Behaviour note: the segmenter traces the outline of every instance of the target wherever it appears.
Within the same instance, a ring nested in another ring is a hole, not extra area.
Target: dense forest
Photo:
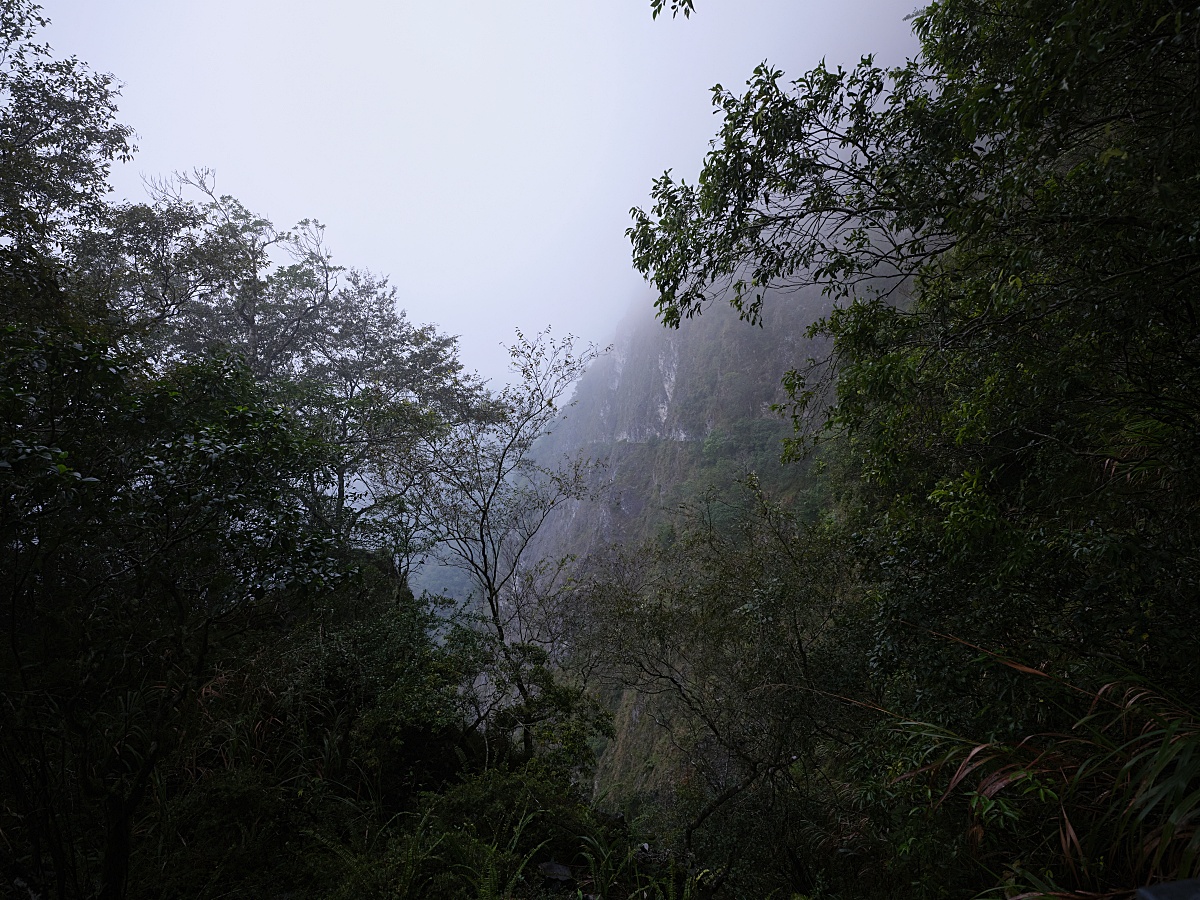
[[[33,0],[0,0],[0,616],[0,881],[17,898],[864,898],[1127,898],[1140,886],[1200,875],[1200,325],[1194,286],[1200,250],[1200,8],[1169,0],[938,0],[911,18],[921,51],[902,68],[815,69],[791,80],[764,62],[741,92],[713,89],[721,126],[695,185],[662,176],[629,230],[635,264],[657,291],[657,325],[627,324],[608,356],[547,333],[514,336],[511,385],[493,391],[465,369],[453,337],[407,319],[387,278],[334,263],[317,222],[281,228],[220,191],[207,170],[154,181],[144,203],[109,201],[110,165],[135,153],[113,80],[41,43],[45,21]],[[453,594],[422,589],[434,564],[461,573]],[[655,0],[652,12],[693,13],[691,1]]]

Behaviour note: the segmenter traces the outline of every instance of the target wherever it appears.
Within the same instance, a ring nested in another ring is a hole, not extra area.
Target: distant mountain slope
[[[706,495],[725,495],[747,472],[755,472],[765,488],[780,498],[795,497],[803,487],[803,465],[780,466],[781,440],[791,433],[791,425],[770,408],[785,399],[780,383],[784,373],[822,352],[805,335],[807,327],[827,310],[828,300],[816,292],[770,298],[761,327],[742,322],[728,305],[717,304],[675,330],[659,325],[649,307],[630,313],[620,325],[611,351],[597,361],[578,384],[574,404],[538,448],[539,458],[549,464],[562,456],[582,452],[598,462],[594,500],[577,503],[551,521],[543,552],[583,554],[596,546],[615,541],[642,541],[668,528],[673,510]]]

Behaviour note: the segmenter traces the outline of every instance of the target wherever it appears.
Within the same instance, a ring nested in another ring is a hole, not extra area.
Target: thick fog
[[[669,168],[692,179],[717,127],[710,101],[712,84],[739,87],[764,58],[796,76],[823,58],[848,67],[869,51],[885,62],[899,62],[916,48],[905,19],[913,0],[849,0],[837,3],[788,0],[698,0],[695,17],[652,21],[649,0],[345,0],[337,3],[302,0],[47,0],[44,10],[54,24],[43,33],[59,54],[73,54],[122,80],[121,119],[138,130],[139,155],[113,173],[118,196],[143,199],[142,179],[203,166],[216,170],[218,187],[284,227],[306,216],[322,221],[336,262],[389,274],[410,317],[460,335],[464,361],[487,377],[504,377],[504,356],[499,346],[518,326],[530,332],[546,326],[604,343],[621,311],[650,293],[631,267],[625,234],[630,206],[646,204],[652,178]]]

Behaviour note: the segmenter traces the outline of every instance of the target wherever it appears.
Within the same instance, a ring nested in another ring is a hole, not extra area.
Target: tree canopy
[[[846,440],[873,507],[890,521],[879,558],[892,558],[894,540],[957,579],[904,564],[928,621],[930,597],[947,591],[947,616],[961,622],[963,599],[975,597],[995,626],[988,643],[1016,647],[1020,633],[1053,643],[1103,642],[1129,665],[1155,663],[1193,685],[1191,663],[1172,650],[1192,626],[1190,604],[1179,601],[1193,583],[1193,525],[1198,331],[1194,298],[1198,235],[1196,61],[1197,9],[1178,4],[1047,3],[991,5],[952,0],[931,5],[913,20],[923,51],[903,68],[883,72],[867,58],[851,72],[816,69],[784,88],[779,71],[760,66],[744,95],[715,91],[725,124],[695,186],[659,179],[651,212],[635,211],[634,260],[659,289],[659,315],[673,326],[722,295],[754,321],[765,289],[817,283],[842,300],[816,329],[832,338],[832,393],[822,390],[818,365],[787,376],[796,418],[824,404],[823,427]],[[1114,646],[1118,621],[1139,623]],[[1048,615],[1044,630],[1028,627]]]
[[[1135,778],[1135,763],[1104,769],[1123,754],[1070,691],[1107,710],[1112,683],[1150,683],[1166,699],[1147,718],[1193,736],[1200,671],[1189,648],[1197,627],[1200,420],[1196,283],[1200,226],[1197,144],[1200,8],[1177,2],[939,0],[913,16],[921,52],[904,66],[884,70],[867,57],[850,72],[821,66],[789,82],[768,63],[758,67],[743,93],[713,90],[722,126],[695,185],[662,176],[629,231],[635,263],[657,289],[659,318],[674,328],[713,302],[730,302],[751,322],[789,290],[818,285],[832,298],[833,311],[812,329],[831,348],[827,359],[798,364],[784,379],[797,432],[793,455],[819,445],[837,498],[826,514],[860,580],[844,610],[848,645],[860,634],[869,666],[851,699],[910,722],[908,743],[861,733],[857,758],[903,773],[942,771],[931,759],[962,762],[951,788],[986,772],[972,800],[976,835],[968,844],[940,843],[932,823],[886,863],[938,895],[916,861],[961,854],[989,872],[947,890],[1024,887],[1034,896],[1113,891],[1195,870],[1192,802],[1140,812],[1139,833],[1117,827],[1120,790],[1083,772]],[[1023,810],[1002,788],[1011,785],[1060,802],[1054,814]],[[1060,830],[1062,853],[1047,849],[1057,840],[1032,822],[1039,817]],[[1069,777],[1040,781],[1049,754]],[[1196,771],[1178,762],[1177,785],[1195,785]],[[899,785],[876,784],[892,802],[904,802]],[[1149,776],[1138,797],[1169,790]],[[971,765],[952,746],[980,754]]]
[[[445,515],[472,489],[504,496],[495,540],[507,547],[520,524],[546,514],[532,474],[528,451],[580,363],[530,358],[529,386],[494,396],[461,366],[455,338],[408,320],[386,278],[334,264],[315,221],[283,230],[217,189],[206,170],[154,183],[146,203],[108,202],[108,164],[132,153],[131,130],[117,122],[115,81],[36,42],[45,20],[33,2],[0,2],[0,620],[0,874],[6,895],[113,900],[134,896],[474,896],[471,885],[501,878],[517,885],[528,862],[552,837],[571,854],[593,822],[572,785],[593,754],[588,742],[604,721],[555,667],[540,665],[530,691],[570,725],[546,753],[519,755],[519,733],[533,724],[509,691],[495,688],[483,713],[471,699],[501,676],[504,635],[491,636],[461,598],[413,596],[409,572],[434,544],[487,522],[488,509],[449,525]],[[510,819],[513,802],[555,811],[561,820]],[[470,832],[462,831],[464,808],[478,814]],[[503,802],[479,813],[489,791]],[[468,482],[482,468],[491,485]],[[466,448],[462,435],[485,436]]]

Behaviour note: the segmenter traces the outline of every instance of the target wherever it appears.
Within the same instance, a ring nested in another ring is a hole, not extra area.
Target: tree
[[[32,44],[38,7],[19,1],[0,5],[2,105],[0,112],[0,612],[6,625],[0,656],[0,862],[10,893],[107,900],[182,890],[295,890],[322,896],[404,890],[393,875],[457,886],[468,879],[438,871],[433,848],[463,834],[449,825],[426,846],[428,815],[411,830],[403,818],[474,765],[497,761],[474,754],[483,725],[465,721],[464,700],[502,664],[480,675],[479,636],[451,626],[405,584],[406,565],[430,537],[428,489],[444,434],[486,421],[499,430],[519,412],[492,399],[484,410],[477,379],[462,374],[454,339],[407,321],[385,279],[334,266],[315,222],[285,233],[216,190],[203,172],[159,187],[148,204],[104,204],[106,164],[129,150],[127,129],[115,124],[110,81]],[[521,713],[522,722],[543,721],[578,699],[542,665],[519,671],[544,715]],[[529,777],[562,810],[580,810],[567,778]],[[501,842],[457,840],[465,858],[494,861]],[[377,840],[391,846],[366,865]],[[489,661],[509,655],[491,642]]]
[[[1041,3],[996,11],[972,2],[936,3],[915,20],[923,53],[903,68],[885,73],[866,60],[851,73],[816,68],[785,91],[777,71],[761,66],[744,97],[715,93],[726,122],[696,187],[657,181],[652,213],[635,212],[634,260],[658,287],[660,315],[674,325],[728,286],[731,301],[754,319],[765,287],[820,283],[845,302],[818,328],[832,338],[837,392],[827,425],[850,441],[863,475],[895,522],[878,547],[900,540],[919,558],[941,560],[936,572],[911,570],[913,595],[946,596],[944,621],[995,644],[1020,646],[1038,620],[1037,633],[1062,649],[1118,639],[1124,663],[1140,668],[1153,656],[1164,664],[1191,613],[1173,598],[1197,577],[1189,561],[1194,534],[1185,514],[1194,494],[1197,322],[1190,285],[1197,268],[1196,109],[1189,86],[1198,73],[1189,45],[1200,23],[1195,10],[1171,3]],[[799,411],[822,396],[812,379],[797,371],[787,380]],[[964,590],[990,612],[969,626],[952,597]],[[1136,625],[1132,641],[1113,637],[1133,621],[1144,623],[1150,602],[1162,630]],[[912,302],[886,303],[891,284],[913,284]],[[970,574],[982,571],[997,579],[986,587]],[[1064,610],[1083,631],[1062,628]]]
[[[909,743],[864,742],[863,757],[915,768],[935,731],[1018,745],[1033,733],[1070,732],[1105,682],[1127,677],[1149,678],[1186,706],[1197,703],[1200,668],[1185,648],[1197,627],[1197,456],[1200,325],[1193,288],[1200,261],[1197,145],[1200,11],[1175,1],[999,3],[943,0],[914,17],[922,52],[904,67],[884,72],[868,58],[850,72],[819,67],[787,86],[771,66],[759,67],[743,96],[716,90],[724,125],[696,185],[657,180],[652,210],[634,212],[633,258],[659,291],[659,315],[671,326],[724,298],[754,321],[768,289],[820,284],[838,303],[815,331],[830,338],[832,354],[825,369],[800,367],[785,377],[799,424],[813,411],[824,427],[801,438],[831,442],[842,465],[835,509],[867,583],[860,596],[872,643],[869,687],[885,707],[932,728]],[[1024,826],[979,817],[990,867],[1010,890],[1116,891],[1163,876],[1150,862],[1182,849],[1179,842],[1118,867],[1111,854],[1048,850],[1058,840],[1030,823],[1047,821],[1030,799]],[[970,840],[944,843],[931,831],[893,859],[935,858],[976,852]],[[996,803],[1020,819],[1020,803],[995,783],[972,803]],[[1021,867],[1036,856],[1046,879]],[[1183,806],[1152,821],[1190,815]],[[1070,815],[1089,816],[1086,799]],[[1190,730],[1186,716],[1169,727]]]
[[[361,547],[385,551],[405,578],[414,559],[431,546],[430,523],[423,518],[423,496],[431,476],[426,446],[439,442],[450,427],[476,417],[482,390],[476,377],[464,373],[457,356],[457,339],[439,333],[433,325],[414,326],[398,308],[394,288],[368,273],[351,271],[330,299],[323,326],[316,331],[286,391],[288,400],[335,451],[309,484],[305,501],[333,531]]]
[[[529,340],[518,330],[516,343],[510,349],[511,367],[522,379],[493,396],[478,418],[459,425],[429,449],[435,481],[430,494],[430,513],[445,561],[469,575],[500,665],[481,696],[479,724],[490,718],[493,710],[506,707],[521,729],[527,750],[533,747],[533,727],[556,710],[545,708],[559,701],[544,664],[560,639],[561,620],[556,607],[563,564],[534,558],[535,539],[550,516],[565,503],[585,495],[587,464],[583,459],[568,459],[558,468],[537,463],[531,451],[559,415],[561,399],[597,355],[594,347],[576,355],[571,335],[557,341],[545,332]],[[510,707],[510,689],[520,698],[518,708]]]
[[[115,122],[117,90],[111,76],[92,73],[76,59],[55,60],[46,45],[35,43],[34,35],[48,21],[40,15],[40,7],[29,0],[6,0],[0,6],[0,237],[0,244],[24,253],[53,254],[66,233],[102,213],[110,162],[131,158],[133,129]]]
[[[669,8],[673,19],[681,12],[687,19],[694,11],[694,0],[671,0]],[[667,6],[667,0],[651,0],[652,14],[652,18],[657,18]]]
[[[4,802],[7,865],[34,891],[52,890],[57,897],[124,897],[134,821],[160,761],[179,744],[196,691],[247,632],[281,621],[307,591],[340,575],[330,547],[309,533],[284,487],[305,469],[310,451],[284,412],[266,402],[244,370],[227,358],[209,358],[148,379],[131,360],[77,329],[32,329],[6,323],[3,330],[3,423],[0,432],[0,608],[9,634],[1,658]]]
[[[385,282],[352,272],[342,292],[315,225],[283,236],[228,197],[194,205],[162,191],[152,205],[104,205],[108,162],[131,152],[128,129],[116,123],[112,79],[90,74],[78,60],[56,61],[32,37],[44,21],[33,4],[17,2],[0,7],[0,169],[0,493],[0,612],[7,626],[0,662],[0,819],[4,875],[17,891],[61,897],[124,898],[147,802],[172,799],[160,773],[202,726],[200,696],[220,672],[284,633],[339,584],[357,576],[348,549],[357,532],[335,519],[357,502],[349,490],[335,499],[343,505],[330,516],[326,496],[339,477],[364,479],[403,455],[404,438],[467,396],[451,339],[407,324]],[[299,365],[308,365],[326,393],[300,390]],[[288,263],[275,265],[271,247],[292,251]],[[336,310],[343,323],[318,316]]]
[[[253,375],[324,440],[328,456],[299,489],[314,522],[362,548],[389,549],[402,574],[427,545],[418,494],[428,475],[417,445],[471,414],[481,389],[477,379],[463,372],[455,339],[407,320],[387,279],[334,265],[319,224],[306,220],[283,232],[230,197],[217,194],[212,173],[202,170],[157,184],[152,204],[124,204],[78,241],[76,288],[101,296],[123,325],[125,344],[149,355],[161,366],[220,347],[245,359]]]

